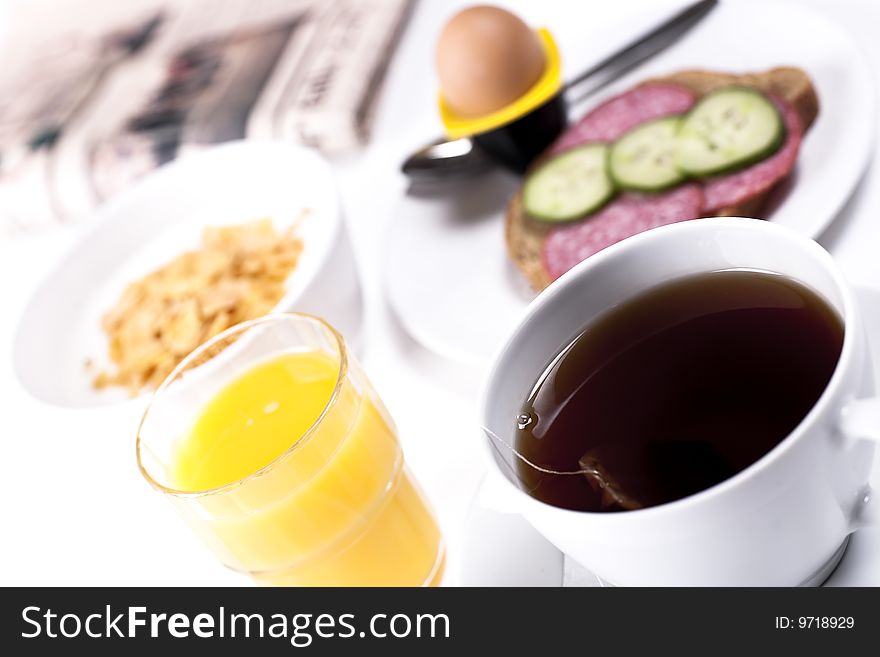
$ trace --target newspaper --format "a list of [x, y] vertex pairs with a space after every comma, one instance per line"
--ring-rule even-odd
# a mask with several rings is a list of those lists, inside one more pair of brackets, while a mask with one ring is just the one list
[[0, 72], [0, 239], [89, 217], [96, 207], [160, 165], [217, 143], [240, 138], [277, 139], [309, 144], [331, 155], [355, 150], [368, 139], [374, 101], [390, 57], [410, 10], [411, 0], [130, 0], [124, 4], [109, 0], [39, 0], [4, 18], [17, 30], [0, 36], [0, 50], [13, 65]]

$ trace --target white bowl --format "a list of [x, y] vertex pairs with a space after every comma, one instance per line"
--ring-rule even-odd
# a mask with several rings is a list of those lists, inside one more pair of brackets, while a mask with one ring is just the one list
[[[363, 310], [358, 276], [331, 169], [323, 158], [310, 149], [283, 143], [241, 141], [215, 147], [163, 167], [113, 199], [99, 210], [92, 228], [37, 289], [22, 315], [15, 340], [14, 368], [22, 384], [34, 397], [60, 406], [87, 407], [128, 400], [127, 391], [116, 388], [95, 391], [92, 385], [94, 371], [108, 367], [107, 340], [100, 323], [102, 315], [110, 309], [126, 286], [186, 250], [197, 247], [203, 227], [239, 223], [268, 216], [280, 230], [309, 210], [299, 226], [305, 249], [286, 284], [287, 292], [274, 311], [305, 311], [323, 317], [351, 341], [357, 340]], [[93, 362], [93, 370], [86, 367], [87, 358]]]

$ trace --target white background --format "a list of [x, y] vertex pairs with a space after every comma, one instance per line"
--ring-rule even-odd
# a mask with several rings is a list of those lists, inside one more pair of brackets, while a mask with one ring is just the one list
[[[81, 227], [69, 227], [0, 244], [0, 509], [0, 585], [248, 585], [250, 581], [221, 567], [175, 515], [174, 510], [139, 477], [134, 458], [134, 436], [141, 409], [138, 403], [91, 410], [58, 409], [32, 399], [18, 386], [12, 368], [12, 339], [21, 309], [38, 282], [83, 231]], [[434, 105], [433, 42], [445, 18], [464, 3], [430, 0], [420, 2], [397, 53], [380, 101], [372, 143], [360, 156], [336, 163], [349, 230], [352, 234], [366, 299], [364, 366], [397, 422], [409, 463], [438, 510], [450, 546], [449, 583], [456, 583], [465, 513], [483, 472], [474, 417], [482, 372], [443, 360], [424, 349], [407, 336], [384, 302], [381, 282], [382, 230], [407, 184], [398, 172], [400, 160], [416, 145], [441, 132]], [[569, 70], [578, 70], [669, 13], [684, 2], [635, 0], [569, 2], [544, 0], [537, 2], [499, 2], [515, 8], [529, 23], [548, 26], [560, 41]], [[853, 197], [820, 242], [833, 253], [852, 282], [880, 288], [880, 163], [875, 160]], [[826, 11], [868, 49], [880, 84], [880, 44], [876, 37], [880, 9], [870, 0], [807, 0], [803, 3]]]

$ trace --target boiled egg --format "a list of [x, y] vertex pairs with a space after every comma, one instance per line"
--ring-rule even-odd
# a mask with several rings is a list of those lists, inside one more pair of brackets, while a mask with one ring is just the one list
[[540, 79], [545, 67], [545, 55], [539, 36], [514, 14], [495, 6], [474, 6], [460, 12], [449, 21], [441, 32], [436, 49], [436, 65], [442, 95], [449, 108], [463, 119], [485, 116], [510, 104], [525, 94]]

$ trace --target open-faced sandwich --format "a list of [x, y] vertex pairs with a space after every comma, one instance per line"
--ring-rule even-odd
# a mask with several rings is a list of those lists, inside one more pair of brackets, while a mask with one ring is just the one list
[[817, 94], [807, 74], [798, 68], [777, 68], [764, 73], [739, 75], [695, 70], [684, 71], [645, 82], [602, 103], [569, 128], [534, 165], [508, 207], [506, 229], [508, 252], [532, 285], [539, 290], [594, 253], [629, 236], [666, 224], [709, 216], [748, 216], [765, 218], [771, 193], [793, 170], [803, 135], [813, 123], [820, 109]]

